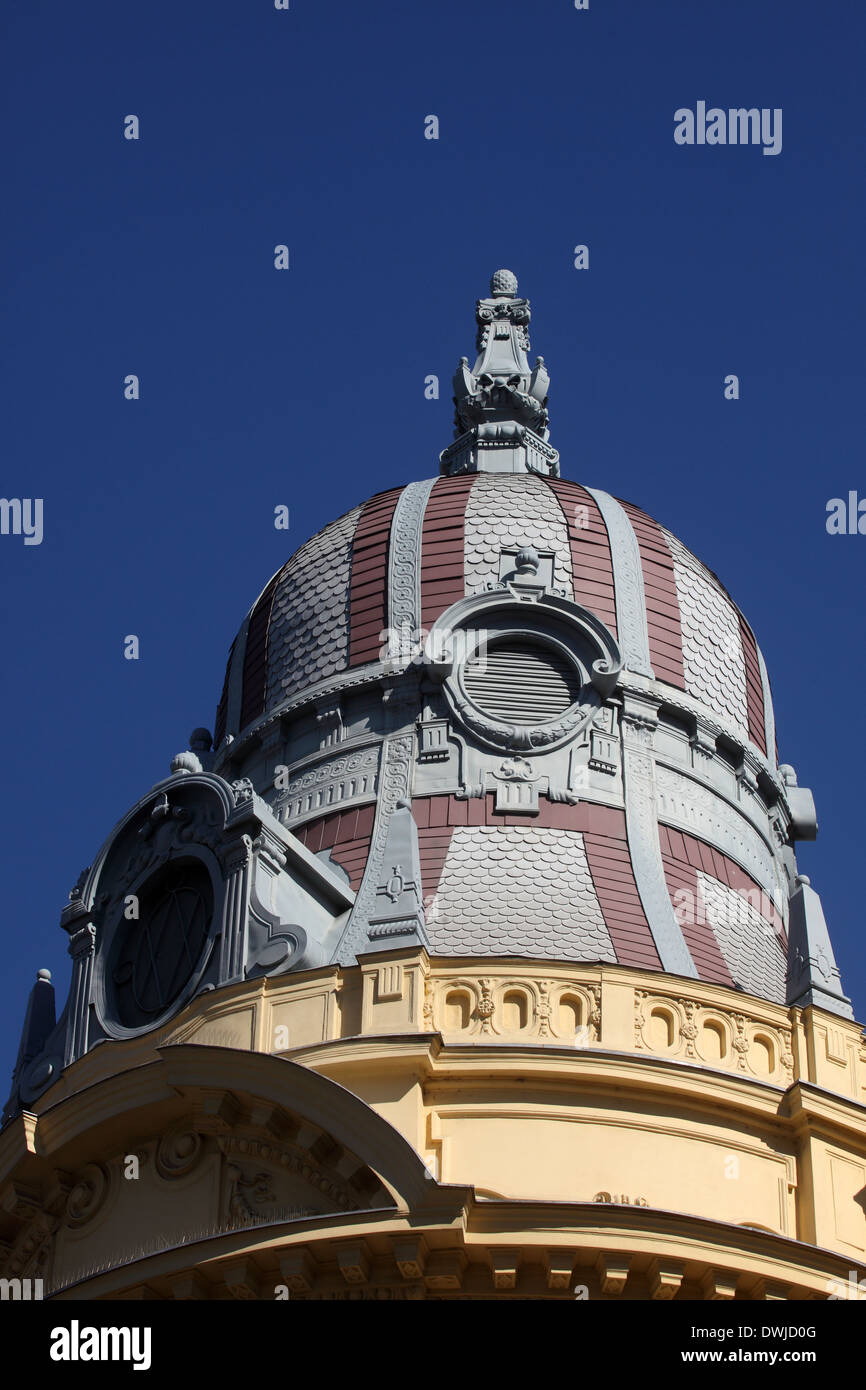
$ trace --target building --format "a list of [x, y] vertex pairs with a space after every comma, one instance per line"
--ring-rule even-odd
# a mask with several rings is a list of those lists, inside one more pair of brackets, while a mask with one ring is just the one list
[[806, 1299], [853, 1295], [866, 1270], [866, 1049], [839, 977], [818, 896], [796, 867], [794, 844], [817, 833], [813, 798], [777, 755], [768, 673], [750, 626], [714, 575], [658, 523], [630, 504], [562, 478], [548, 429], [546, 365], [528, 365], [530, 307], [504, 269], [477, 306], [477, 362], [462, 359], [455, 378], [456, 438], [442, 453], [440, 477], [398, 486], [347, 512], [302, 546], [258, 596], [231, 648], [213, 736], [201, 729], [111, 833], [60, 915], [74, 964], [70, 995], [58, 1021], [47, 971], [34, 984], [0, 1142], [0, 1233], [7, 1279], [38, 1279], [53, 1298], [443, 1298]]

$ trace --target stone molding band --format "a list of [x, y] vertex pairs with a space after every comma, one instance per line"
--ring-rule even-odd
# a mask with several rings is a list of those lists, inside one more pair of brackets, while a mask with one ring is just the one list
[[659, 843], [652, 743], [653, 723], [626, 709], [623, 716], [623, 772], [627, 839], [637, 888], [663, 971], [698, 979], [698, 973], [673, 908], [666, 881]]
[[437, 478], [410, 483], [403, 489], [395, 508], [392, 521], [388, 584], [388, 619], [390, 627], [398, 630], [406, 626], [412, 633], [420, 627], [421, 603], [421, 548], [423, 520], [431, 491]]
[[767, 761], [772, 769], [777, 769], [775, 723], [771, 691], [768, 673], [764, 659], [760, 649], [755, 643], [760, 671], [763, 700], [764, 720]]
[[613, 497], [600, 489], [586, 488], [587, 492], [593, 497], [600, 511], [608, 534], [613, 572], [618, 639], [625, 667], [651, 679], [655, 679], [650, 657], [643, 574], [639, 546], [631, 523], [625, 511]]

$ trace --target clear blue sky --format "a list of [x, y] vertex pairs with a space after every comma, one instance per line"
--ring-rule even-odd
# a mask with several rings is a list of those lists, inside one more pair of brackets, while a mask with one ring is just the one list
[[[568, 0], [439, 0], [438, 4], [300, 0], [278, 13], [269, 0], [206, 3], [32, 0], [5, 10], [2, 63], [5, 323], [3, 495], [45, 499], [42, 546], [2, 536], [4, 967], [0, 988], [0, 1070], [11, 1071], [27, 993], [38, 967], [51, 967], [63, 998], [70, 969], [58, 916], [69, 889], [119, 817], [167, 768], [195, 725], [212, 726], [228, 646], [247, 608], [275, 568], [316, 528], [379, 489], [436, 473], [438, 452], [451, 440], [450, 374], [474, 342], [473, 306], [495, 266], [512, 267], [533, 303], [533, 345], [550, 367], [552, 436], [567, 476], [632, 499], [669, 526], [721, 576], [754, 625], [774, 682], [781, 752], [815, 793], [822, 833], [799, 860], [820, 893], [857, 1016], [866, 1018], [866, 985], [859, 891], [864, 753], [860, 708], [866, 673], [862, 616], [866, 538], [826, 535], [826, 500], [866, 486], [863, 463], [864, 185], [864, 6], [796, 0], [593, 0], [583, 14]], [[674, 144], [674, 110], [697, 104], [783, 108], [783, 151]], [[289, 538], [271, 525], [277, 503], [292, 508]], [[274, 244], [290, 245], [292, 270], [273, 270]], [[590, 271], [572, 269], [574, 244], [590, 245]], [[740, 375], [741, 400], [723, 400], [723, 376]], [[141, 400], [123, 400], [125, 374], [141, 376]], [[139, 634], [141, 660], [123, 660], [122, 638]], [[425, 374], [440, 374], [442, 399], [424, 400]], [[123, 140], [123, 116], [140, 116], [141, 140]], [[439, 115], [440, 141], [423, 139], [425, 115]]]

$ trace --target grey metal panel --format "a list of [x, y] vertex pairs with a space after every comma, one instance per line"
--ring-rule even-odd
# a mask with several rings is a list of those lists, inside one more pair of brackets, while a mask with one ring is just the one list
[[[404, 731], [389, 735], [382, 743], [378, 782], [378, 797], [369, 853], [362, 880], [346, 929], [333, 955], [333, 959], [342, 963], [349, 963], [359, 954], [377, 949], [384, 949], [398, 943], [387, 938], [375, 942], [370, 936], [371, 920], [377, 910], [380, 884], [388, 878], [393, 866], [386, 864], [386, 849], [390, 824], [399, 803], [410, 799], [413, 762], [416, 741], [414, 731]], [[400, 934], [399, 945], [427, 944], [420, 913], [416, 930]]]
[[625, 668], [654, 679], [650, 658], [643, 573], [638, 542], [627, 513], [613, 497], [599, 489], [587, 488], [599, 507], [609, 538], [614, 580], [618, 640], [621, 647]]
[[515, 955], [565, 960], [617, 960], [591, 878], [582, 835], [566, 830], [536, 827], [456, 827], [452, 836], [437, 892], [425, 918], [432, 950], [448, 955]]
[[768, 673], [762, 653], [756, 643], [762, 686], [765, 730], [765, 737], [767, 748], [766, 758], [769, 764], [775, 770], [777, 766], [776, 751], [776, 737], [774, 711]]
[[771, 896], [778, 911], [784, 916], [787, 911], [787, 890], [781, 867], [767, 839], [749, 819], [716, 789], [701, 784], [696, 778], [658, 763], [654, 772], [658, 821], [691, 834], [714, 846], [740, 866]]
[[348, 600], [351, 570], [351, 546], [361, 508], [355, 508], [310, 539], [294, 556], [275, 590], [268, 642], [267, 710], [297, 691], [323, 680], [344, 668], [348, 659]]
[[651, 727], [637, 715], [626, 712], [622, 720], [626, 832], [635, 880], [644, 910], [663, 969], [671, 973], [697, 978], [698, 974], [673, 908], [666, 881], [659, 843]]
[[784, 950], [771, 924], [741, 895], [711, 876], [699, 871], [697, 876], [706, 916], [711, 925], [734, 983], [746, 991], [779, 1004], [785, 1004], [786, 978], [786, 960]]

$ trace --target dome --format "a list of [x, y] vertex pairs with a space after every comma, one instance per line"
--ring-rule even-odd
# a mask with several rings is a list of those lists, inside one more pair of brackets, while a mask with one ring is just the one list
[[420, 532], [421, 627], [428, 629], [456, 600], [491, 589], [500, 579], [500, 555], [529, 545], [551, 562], [556, 588], [597, 615], [617, 636], [617, 611], [634, 604], [634, 560], [638, 559], [643, 584], [642, 625], [646, 630], [644, 651], [625, 664], [663, 685], [673, 707], [680, 693], [701, 704], [735, 740], [744, 741], [775, 765], [772, 704], [763, 661], [750, 626], [718, 579], [668, 530], [633, 504], [563, 479], [526, 474], [479, 474], [435, 478], [382, 492], [333, 521], [304, 544], [273, 577], [251, 609], [231, 648], [216, 724], [217, 747], [228, 732], [236, 737], [257, 721], [319, 683], [380, 660], [390, 624], [389, 585], [398, 578], [403, 537], [395, 525], [417, 498], [413, 523]]
[[[476, 307], [477, 361], [462, 358], [454, 378], [455, 438], [440, 454], [440, 475], [387, 490], [354, 507], [308, 540], [266, 584], [232, 644], [216, 720], [214, 771], [248, 780], [282, 825], [349, 885], [356, 897], [346, 931], [322, 953], [336, 962], [412, 940], [445, 955], [609, 962], [733, 986], [777, 1003], [787, 999], [789, 904], [798, 887], [793, 842], [815, 835], [814, 804], [790, 767], [778, 765], [772, 703], [765, 665], [750, 625], [715, 575], [666, 527], [633, 503], [562, 477], [558, 451], [549, 443], [548, 374], [543, 359], [528, 363], [530, 310], [511, 272], [501, 271]], [[834, 965], [826, 979], [845, 1012]]]

